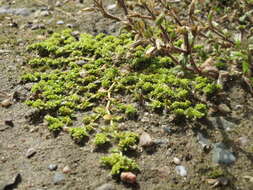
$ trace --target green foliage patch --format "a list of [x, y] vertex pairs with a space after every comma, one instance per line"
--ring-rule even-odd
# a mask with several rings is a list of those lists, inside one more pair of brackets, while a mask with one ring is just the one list
[[[208, 109], [206, 105], [198, 101], [192, 93], [196, 93], [200, 96], [213, 96], [220, 88], [211, 79], [190, 74], [190, 75], [181, 68], [175, 67], [170, 58], [161, 56], [153, 57], [148, 57], [144, 55], [148, 47], [139, 46], [133, 49], [131, 58], [127, 53], [133, 41], [131, 34], [124, 33], [119, 36], [113, 36], [101, 34], [94, 36], [87, 34], [81, 34], [79, 40], [72, 35], [70, 30], [65, 30], [61, 32], [53, 34], [50, 38], [42, 42], [36, 43], [28, 47], [28, 51], [37, 53], [34, 58], [28, 61], [29, 70], [22, 77], [23, 83], [33, 82], [30, 99], [26, 101], [28, 105], [38, 109], [46, 115], [44, 118], [48, 125], [49, 131], [58, 132], [65, 126], [71, 126], [76, 119], [78, 114], [84, 113], [83, 121], [84, 127], [68, 127], [70, 135], [76, 142], [80, 142], [86, 137], [90, 136], [89, 131], [95, 131], [95, 135], [93, 143], [97, 146], [102, 146], [110, 142], [116, 146], [120, 152], [126, 152], [134, 148], [137, 144], [139, 139], [138, 134], [128, 131], [123, 132], [118, 130], [115, 124], [125, 119], [134, 119], [138, 118], [140, 105], [144, 105], [152, 111], [161, 111], [164, 109], [168, 110], [168, 114], [173, 114], [181, 118], [194, 120], [205, 117]], [[111, 172], [114, 176], [122, 171], [129, 171], [138, 169], [137, 164], [132, 160], [120, 154], [114, 154], [110, 156], [102, 158], [102, 163], [113, 168]], [[101, 125], [101, 121], [107, 123], [107, 125]]]
[[102, 165], [107, 166], [111, 168], [111, 174], [114, 175], [118, 175], [123, 171], [138, 171], [139, 169], [139, 168], [135, 161], [119, 153], [114, 153], [109, 156], [102, 157], [101, 160]]

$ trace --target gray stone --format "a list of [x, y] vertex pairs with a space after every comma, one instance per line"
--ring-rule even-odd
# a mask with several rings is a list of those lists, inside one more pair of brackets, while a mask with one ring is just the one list
[[36, 154], [36, 150], [33, 148], [29, 148], [26, 153], [26, 157], [29, 158], [30, 158]]
[[65, 179], [65, 175], [62, 173], [55, 173], [55, 175], [53, 177], [53, 182], [55, 185], [58, 184], [62, 183]]
[[107, 9], [110, 10], [117, 8], [117, 5], [115, 4], [111, 4], [107, 6]]
[[182, 162], [181, 161], [179, 158], [175, 157], [173, 159], [174, 164], [178, 165]]
[[231, 111], [231, 109], [225, 104], [220, 104], [218, 107], [219, 110], [224, 113], [230, 113]]
[[80, 60], [76, 62], [77, 65], [81, 65], [79, 66], [86, 64], [84, 63], [88, 63], [86, 62], [88, 61]]
[[115, 190], [115, 189], [114, 185], [110, 184], [111, 183], [107, 183], [105, 184], [104, 184], [96, 188], [95, 190]]
[[50, 15], [50, 12], [48, 10], [44, 10], [42, 11], [41, 11], [40, 15], [45, 17]]
[[29, 16], [32, 12], [30, 9], [26, 8], [12, 8], [5, 6], [1, 7], [0, 8], [0, 14], [5, 14], [16, 15], [25, 16]]
[[176, 173], [183, 177], [186, 177], [187, 175], [187, 171], [185, 167], [181, 165], [175, 167]]
[[64, 21], [60, 20], [55, 23], [58, 25], [63, 25], [64, 23]]
[[169, 127], [164, 126], [163, 129], [164, 132], [168, 134], [172, 134], [172, 129]]
[[211, 144], [207, 138], [205, 138], [203, 134], [199, 132], [198, 131], [197, 137], [198, 141], [201, 145], [203, 148], [204, 149], [211, 147]]
[[213, 154], [212, 159], [214, 163], [221, 164], [231, 164], [236, 161], [236, 158], [232, 152], [227, 149], [223, 143], [216, 143], [214, 146], [214, 148], [212, 152]]
[[213, 127], [221, 129], [224, 129], [228, 131], [237, 126], [236, 125], [236, 124], [227, 120], [223, 117], [209, 117], [208, 120], [212, 123]]
[[169, 141], [166, 139], [156, 139], [152, 141], [154, 142], [153, 143], [156, 145], [168, 144]]
[[80, 33], [79, 31], [73, 31], [71, 34], [76, 37], [79, 37]]
[[141, 145], [139, 146], [146, 147], [153, 145], [154, 143], [151, 137], [148, 133], [144, 132], [143, 132], [140, 137], [139, 143]]
[[48, 167], [49, 170], [52, 171], [56, 170], [58, 167], [56, 164], [50, 164]]

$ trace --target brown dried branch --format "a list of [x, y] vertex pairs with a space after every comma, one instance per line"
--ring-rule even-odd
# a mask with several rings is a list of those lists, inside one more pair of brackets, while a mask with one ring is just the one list
[[123, 21], [124, 20], [120, 18], [113, 15], [106, 11], [103, 5], [103, 4], [102, 0], [93, 0], [95, 7], [101, 12], [104, 17], [115, 20], [121, 22], [119, 21]]

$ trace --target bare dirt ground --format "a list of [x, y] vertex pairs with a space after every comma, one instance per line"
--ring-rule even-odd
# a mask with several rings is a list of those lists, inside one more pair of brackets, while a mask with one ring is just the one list
[[[19, 83], [24, 63], [29, 56], [25, 50], [27, 45], [45, 38], [53, 31], [58, 31], [64, 28], [71, 27], [75, 30], [95, 34], [102, 32], [116, 34], [118, 26], [94, 13], [82, 13], [78, 11], [90, 5], [92, 1], [84, 1], [84, 5], [77, 2], [70, 1], [48, 13], [45, 5], [47, 1], [18, 0], [14, 1], [0, 1], [0, 13], [2, 8], [17, 10], [0, 14], [0, 91], [10, 94], [17, 92], [13, 104], [8, 107], [0, 107], [0, 190], [14, 189], [23, 190], [54, 190], [58, 189], [67, 190], [95, 189], [104, 184], [111, 184], [117, 189], [165, 190], [188, 189], [212, 189], [211, 185], [206, 180], [220, 172], [229, 182], [223, 186], [217, 187], [218, 189], [251, 190], [253, 186], [252, 178], [253, 174], [253, 131], [252, 127], [253, 97], [243, 87], [240, 82], [231, 81], [222, 102], [226, 103], [230, 109], [229, 113], [216, 115], [224, 117], [229, 124], [221, 120], [221, 123], [211, 124], [204, 121], [200, 123], [184, 124], [180, 126], [172, 126], [164, 117], [150, 113], [142, 114], [137, 121], [128, 121], [122, 125], [140, 132], [144, 130], [151, 134], [153, 139], [160, 140], [159, 146], [152, 152], [143, 152], [136, 155], [135, 159], [140, 166], [141, 171], [137, 178], [138, 184], [131, 186], [111, 178], [109, 171], [100, 167], [99, 158], [103, 153], [93, 151], [93, 146], [89, 142], [84, 146], [78, 146], [67, 134], [62, 133], [56, 138], [52, 136], [45, 125], [41, 122], [39, 116], [35, 117], [32, 110], [23, 103], [30, 87]], [[198, 144], [197, 132], [202, 132], [211, 143], [223, 142], [230, 148], [236, 157], [236, 161], [233, 165], [225, 166], [216, 166], [212, 161], [212, 155], [210, 151], [204, 152], [199, 143]], [[180, 158], [182, 165], [186, 167], [188, 172], [186, 177], [182, 177], [175, 172], [174, 157]], [[54, 172], [48, 169], [49, 164], [55, 164], [59, 167]], [[55, 184], [55, 175], [59, 175], [64, 178]], [[27, 159], [28, 150], [37, 152]], [[65, 166], [69, 166], [70, 171], [66, 173], [62, 172]], [[19, 8], [25, 8], [23, 13], [18, 12]], [[5, 95], [0, 95], [2, 101]], [[228, 130], [225, 125], [230, 125]], [[165, 130], [171, 128], [170, 132]], [[33, 122], [29, 122], [32, 118]]]

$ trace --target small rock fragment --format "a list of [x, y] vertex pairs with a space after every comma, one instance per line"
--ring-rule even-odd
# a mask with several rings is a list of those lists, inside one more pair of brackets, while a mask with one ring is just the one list
[[221, 111], [223, 113], [230, 113], [231, 111], [231, 109], [225, 104], [220, 104], [218, 107], [219, 111]]
[[60, 1], [56, 1], [55, 6], [58, 7], [62, 6], [62, 2]]
[[8, 98], [2, 101], [1, 102], [0, 104], [1, 106], [6, 108], [12, 105], [13, 102], [12, 102], [11, 98]]
[[172, 133], [172, 129], [169, 127], [165, 126], [164, 125], [163, 130], [165, 133], [170, 134]]
[[81, 66], [85, 64], [86, 62], [87, 64], [87, 62], [83, 60], [80, 60], [75, 63], [80, 66]]
[[216, 143], [214, 146], [213, 152], [213, 156], [212, 158], [214, 163], [223, 164], [233, 164], [231, 163], [235, 162], [236, 158], [232, 152], [227, 149], [226, 148], [224, 144], [222, 143]]
[[122, 172], [120, 176], [121, 181], [132, 184], [136, 183], [136, 175], [131, 172]]
[[53, 177], [53, 182], [55, 185], [58, 184], [62, 183], [65, 179], [65, 175], [62, 173], [55, 173], [55, 175]]
[[68, 165], [63, 168], [63, 173], [68, 174], [66, 173], [70, 173], [71, 169]]
[[73, 31], [71, 34], [76, 37], [79, 37], [80, 33], [79, 31]]
[[237, 110], [242, 110], [243, 109], [243, 105], [237, 104], [239, 105], [235, 105], [234, 109]]
[[50, 164], [48, 167], [49, 170], [52, 171], [56, 170], [58, 167], [56, 164]]
[[181, 162], [179, 158], [175, 157], [173, 159], [173, 163], [177, 165], [179, 165]]
[[40, 12], [40, 15], [45, 17], [50, 15], [50, 12], [46, 10], [44, 10]]
[[64, 23], [64, 21], [60, 20], [55, 23], [58, 25], [63, 25]]
[[26, 157], [29, 158], [30, 158], [36, 154], [36, 150], [33, 148], [29, 148], [26, 153]]
[[209, 150], [210, 150], [211, 146], [211, 144], [207, 138], [205, 138], [203, 134], [199, 132], [198, 131], [197, 137], [198, 141], [201, 145], [204, 151]]
[[74, 28], [75, 25], [70, 23], [69, 22], [66, 26], [69, 28]]
[[115, 9], [117, 6], [116, 4], [110, 4], [112, 5], [108, 5], [107, 8], [109, 10]]
[[223, 177], [219, 177], [218, 179], [221, 185], [224, 186], [228, 185], [229, 182], [227, 178]]
[[96, 188], [95, 190], [115, 190], [115, 189], [114, 185], [110, 184], [111, 183], [107, 183], [105, 184], [104, 184]]
[[153, 145], [153, 141], [148, 133], [144, 132], [143, 132], [140, 137], [140, 141], [139, 142], [140, 146], [145, 147], [147, 147]]
[[178, 166], [177, 165], [175, 169], [177, 173], [178, 174], [183, 177], [187, 176], [187, 171], [185, 167], [181, 165]]
[[34, 24], [31, 28], [31, 30], [44, 29], [46, 28], [44, 24]]
[[216, 179], [207, 179], [207, 183], [213, 186], [210, 187], [214, 188], [220, 186], [224, 186], [228, 185], [228, 181], [229, 182], [227, 178], [223, 177], [220, 177]]
[[243, 137], [239, 137], [236, 141], [239, 145], [244, 146], [248, 144], [249, 140], [246, 136], [241, 136]]
[[154, 144], [159, 145], [167, 144], [169, 141], [165, 139], [157, 139], [153, 141]]
[[80, 71], [79, 75], [84, 78], [85, 77], [87, 76], [87, 72], [85, 70], [81, 70], [83, 71]]

